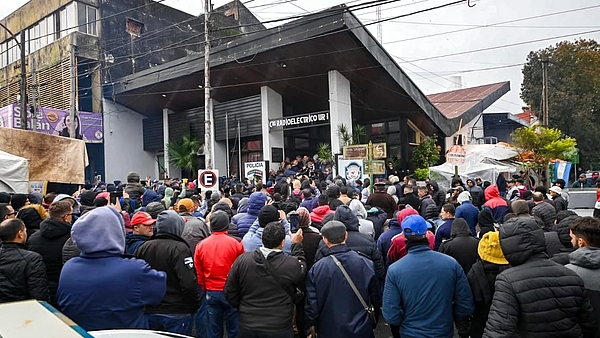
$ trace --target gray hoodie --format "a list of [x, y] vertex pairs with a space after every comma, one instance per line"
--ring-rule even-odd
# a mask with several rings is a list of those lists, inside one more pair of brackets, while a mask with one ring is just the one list
[[363, 205], [360, 201], [354, 199], [350, 202], [349, 207], [354, 215], [358, 218], [359, 222], [359, 232], [372, 236], [374, 236], [374, 227], [373, 222], [367, 219], [367, 212]]
[[167, 210], [158, 214], [156, 225], [156, 233], [167, 233], [175, 235], [181, 237], [185, 226], [185, 222], [184, 218], [172, 210]]
[[119, 255], [123, 255], [125, 248], [125, 231], [123, 218], [113, 207], [105, 206], [93, 210], [80, 217], [73, 225], [71, 231], [71, 236], [77, 248], [81, 251], [82, 255], [104, 254]]

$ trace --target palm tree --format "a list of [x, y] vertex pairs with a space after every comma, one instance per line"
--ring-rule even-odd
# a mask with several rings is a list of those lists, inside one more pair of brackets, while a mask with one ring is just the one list
[[198, 165], [198, 153], [203, 144], [195, 137], [188, 134], [181, 137], [181, 139], [171, 142], [169, 142], [167, 146], [168, 150], [169, 163], [182, 170], [194, 173]]

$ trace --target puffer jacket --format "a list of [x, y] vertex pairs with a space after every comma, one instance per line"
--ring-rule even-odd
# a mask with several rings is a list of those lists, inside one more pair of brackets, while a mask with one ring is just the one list
[[250, 195], [248, 202], [248, 206], [247, 213], [237, 221], [237, 228], [239, 237], [243, 238], [250, 228], [255, 221], [257, 220], [260, 210], [265, 206], [267, 199], [266, 195], [261, 192], [255, 192]]
[[[583, 280], [585, 288], [587, 291], [594, 309], [595, 317], [597, 323], [600, 323], [600, 248], [590, 247], [583, 247], [576, 250], [569, 255], [570, 264], [565, 266], [577, 273]], [[595, 337], [600, 337], [600, 328], [599, 326]]]
[[452, 223], [451, 232], [451, 238], [448, 240], [443, 242], [439, 248], [439, 252], [446, 254], [454, 258], [462, 266], [465, 275], [467, 275], [472, 266], [478, 258], [478, 247], [479, 241], [475, 238], [471, 236], [471, 233], [467, 223], [464, 219], [458, 218]]
[[446, 200], [446, 193], [440, 189], [438, 184], [435, 180], [431, 180], [427, 183], [433, 187], [433, 191], [430, 191], [432, 198], [436, 205], [438, 209], [438, 213], [440, 212], [443, 205], [445, 204]]
[[179, 213], [184, 218], [185, 222], [185, 226], [183, 232], [181, 236], [188, 244], [192, 251], [194, 251], [198, 243], [210, 235], [210, 230], [205, 222], [189, 213]]
[[558, 237], [564, 248], [559, 250], [559, 252], [553, 255], [550, 259], [562, 265], [565, 265], [569, 263], [569, 254], [574, 251], [571, 241], [570, 232], [569, 227], [572, 222], [580, 217], [575, 215], [573, 216], [569, 216], [561, 220], [558, 224], [553, 227], [553, 229], [558, 235]]
[[[373, 261], [376, 274], [381, 281], [383, 281], [385, 277], [385, 268], [381, 254], [377, 249], [375, 240], [370, 236], [359, 232], [359, 222], [357, 217], [352, 212], [348, 206], [342, 205], [337, 208], [334, 215], [333, 219], [343, 223], [346, 227], [348, 235], [346, 246], [355, 251], [361, 253]], [[315, 261], [317, 261], [325, 256], [329, 254], [329, 249], [321, 239], [319, 247], [315, 256]]]
[[387, 219], [387, 213], [383, 209], [376, 207], [371, 207], [367, 212], [367, 220], [372, 221], [375, 233], [374, 239], [377, 241], [383, 230], [383, 227]]
[[498, 275], [495, 284], [495, 292], [483, 337], [559, 337], [563, 338], [578, 337], [593, 337], [596, 330], [593, 310], [589, 299], [586, 295], [583, 281], [575, 272], [547, 259], [544, 253], [545, 245], [543, 230], [539, 228], [532, 218], [512, 218], [500, 228], [500, 243], [503, 254], [512, 267]]
[[423, 218], [427, 220], [439, 217], [439, 210], [436, 204], [432, 198], [428, 195], [425, 195], [421, 200], [420, 208], [419, 210], [420, 214]]
[[501, 198], [497, 185], [492, 185], [485, 189], [484, 193], [486, 200], [484, 204], [484, 208], [490, 210], [496, 222], [502, 224], [504, 217], [508, 211], [508, 206], [507, 201]]
[[28, 249], [38, 253], [42, 256], [46, 270], [51, 304], [56, 304], [56, 295], [58, 287], [59, 279], [62, 268], [62, 252], [65, 242], [70, 238], [71, 224], [63, 221], [60, 219], [48, 218], [40, 224], [40, 230], [31, 236], [28, 241]]
[[144, 187], [139, 183], [127, 183], [124, 190], [129, 196], [130, 201], [134, 201], [135, 205], [136, 210], [142, 206], [141, 202], [141, 198], [143, 195], [145, 191]]
[[494, 285], [497, 275], [511, 266], [509, 265], [499, 265], [478, 259], [472, 266], [467, 276], [473, 295], [475, 306], [475, 310], [472, 317], [469, 332], [470, 338], [481, 338], [483, 334], [494, 294]]
[[32, 299], [36, 299], [42, 301], [48, 301], [49, 297], [47, 284], [46, 271], [42, 257], [37, 252], [28, 251], [25, 245], [18, 243], [2, 243], [0, 250], [0, 303], [12, 302]]
[[549, 204], [545, 202], [541, 202], [533, 207], [531, 211], [532, 216], [538, 217], [542, 220], [544, 224], [544, 228], [546, 231], [550, 231], [554, 225], [556, 218], [556, 208]]
[[16, 217], [22, 220], [26, 227], [28, 238], [30, 238], [34, 233], [38, 231], [43, 220], [45, 220], [48, 216], [47, 212], [42, 205], [36, 204], [33, 204], [22, 207], [17, 214]]

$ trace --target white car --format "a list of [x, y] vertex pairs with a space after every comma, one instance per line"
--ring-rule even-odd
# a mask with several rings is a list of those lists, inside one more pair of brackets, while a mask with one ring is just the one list
[[188, 338], [191, 336], [187, 336], [173, 333], [149, 330], [125, 329], [121, 330], [110, 330], [92, 331], [88, 333], [96, 338], [156, 338], [160, 337], [181, 338]]

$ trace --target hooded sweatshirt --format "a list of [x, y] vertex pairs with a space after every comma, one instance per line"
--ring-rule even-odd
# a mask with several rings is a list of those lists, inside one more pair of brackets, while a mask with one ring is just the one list
[[433, 190], [429, 192], [432, 194], [432, 198], [436, 204], [438, 208], [438, 212], [441, 211], [442, 206], [445, 204], [446, 200], [446, 194], [445, 192], [440, 190], [439, 187], [438, 183], [434, 180], [430, 180], [428, 184], [432, 186]]
[[[576, 272], [583, 281], [593, 307], [595, 316], [597, 322], [600, 323], [600, 248], [590, 247], [582, 247], [569, 254], [570, 264], [567, 264], [566, 267]], [[595, 338], [596, 337], [600, 336], [600, 328], [596, 332]]]
[[171, 187], [169, 187], [165, 189], [165, 197], [161, 200], [163, 201], [165, 206], [167, 209], [171, 206], [172, 200], [173, 195], [174, 191]]
[[508, 206], [507, 201], [501, 198], [497, 185], [492, 185], [486, 188], [484, 192], [486, 200], [483, 207], [491, 211], [496, 223], [503, 223], [503, 219], [508, 211]]
[[[161, 201], [161, 197], [154, 191], [150, 189], [149, 189], [144, 192], [144, 193], [142, 197], [142, 206], [145, 207], [150, 203], [155, 202], [159, 202]], [[135, 207], [140, 207], [138, 206], [137, 206]]]
[[479, 236], [479, 238], [482, 238], [487, 232], [491, 232], [495, 231], [494, 228], [494, 224], [496, 223], [494, 218], [493, 215], [489, 209], [484, 209], [479, 213], [478, 218], [478, 225], [480, 229]]
[[[346, 227], [348, 235], [346, 242], [346, 246], [356, 251], [361, 253], [372, 260], [375, 265], [375, 271], [379, 279], [383, 280], [385, 276], [385, 267], [381, 253], [377, 250], [375, 240], [370, 236], [359, 232], [359, 220], [347, 205], [342, 205], [337, 208], [332, 219], [342, 222]], [[315, 258], [318, 262], [318, 260], [328, 255], [329, 249], [321, 239]]]
[[237, 228], [239, 237], [243, 238], [248, 231], [252, 225], [258, 218], [259, 213], [261, 209], [265, 206], [267, 199], [266, 195], [261, 192], [255, 192], [250, 195], [248, 202], [248, 206], [247, 213], [239, 219], [237, 221]]
[[350, 202], [349, 207], [352, 211], [354, 215], [358, 218], [359, 222], [359, 232], [369, 235], [373, 237], [374, 235], [374, 229], [373, 222], [367, 219], [367, 212], [362, 203], [356, 199], [352, 199]]
[[111, 207], [101, 207], [84, 214], [74, 224], [71, 230], [71, 235], [78, 248], [82, 252], [80, 257], [73, 258], [65, 263], [60, 276], [57, 297], [61, 311], [87, 331], [110, 329], [118, 329], [149, 328], [144, 312], [144, 307], [159, 303], [165, 294], [166, 286], [165, 282], [166, 278], [165, 273], [151, 269], [145, 261], [122, 257], [125, 244], [124, 226], [122, 218], [116, 210]]
[[467, 223], [470, 230], [472, 236], [476, 236], [476, 227], [478, 219], [479, 211], [472, 203], [470, 197], [471, 199], [469, 192], [465, 191], [460, 193], [457, 200], [461, 205], [456, 208], [455, 218], [460, 218], [464, 219]]
[[245, 197], [241, 198], [238, 204], [238, 206], [237, 213], [232, 217], [231, 221], [236, 227], [236, 233], [237, 231], [237, 222], [246, 214], [248, 210], [249, 198]]
[[463, 269], [465, 275], [467, 275], [472, 265], [477, 261], [478, 256], [478, 247], [479, 241], [471, 235], [467, 222], [461, 218], [456, 218], [452, 224], [451, 234], [451, 238], [441, 244], [439, 251], [456, 259]]
[[32, 204], [22, 207], [17, 214], [16, 217], [22, 220], [26, 227], [27, 231], [28, 237], [32, 235], [40, 229], [41, 222], [49, 216], [43, 206], [38, 204]]
[[167, 276], [167, 291], [159, 305], [146, 307], [146, 313], [153, 314], [191, 314], [196, 312], [200, 305], [200, 297], [198, 291], [197, 277], [194, 268], [192, 251], [186, 242], [182, 237], [186, 224], [182, 216], [171, 210], [161, 212], [158, 216], [156, 224], [156, 234], [148, 241], [140, 246], [135, 253], [136, 257], [145, 260], [154, 269], [165, 272]]

